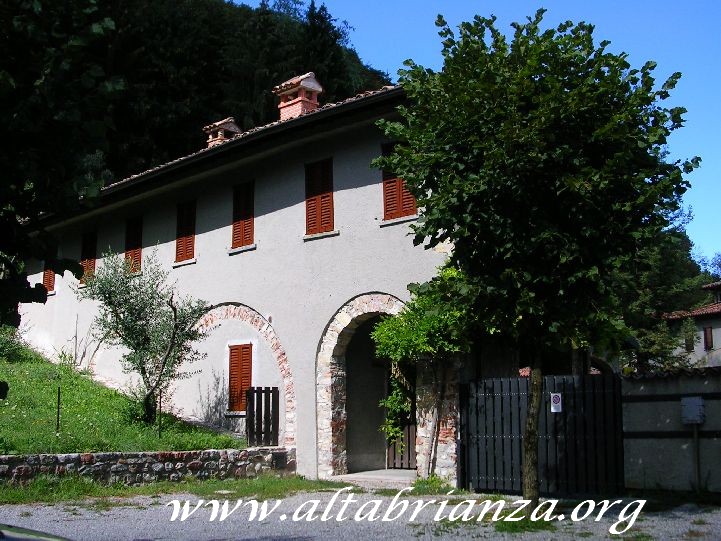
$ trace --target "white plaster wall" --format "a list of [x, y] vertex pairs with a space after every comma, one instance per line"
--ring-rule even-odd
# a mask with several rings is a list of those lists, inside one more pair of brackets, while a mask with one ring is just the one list
[[[693, 354], [692, 359], [699, 362], [703, 366], [721, 366], [721, 318], [709, 318], [707, 319], [700, 319], [696, 320], [697, 333], [697, 337]], [[704, 338], [703, 329], [707, 327], [712, 327], [713, 343], [713, 349], [706, 351], [704, 348]]]
[[[254, 161], [252, 157], [221, 173], [208, 173], [183, 186], [160, 190], [60, 229], [62, 256], [79, 258], [81, 229], [97, 227], [99, 252], [109, 245], [116, 251], [123, 251], [125, 218], [142, 213], [144, 220], [143, 240], [144, 252], [157, 244], [158, 257], [169, 269], [180, 290], [212, 303], [237, 302], [251, 307], [269, 318], [287, 354], [295, 385], [298, 417], [297, 441], [298, 473], [312, 477], [316, 475], [315, 367], [318, 344], [324, 329], [336, 311], [351, 298], [366, 292], [383, 292], [408, 300], [407, 283], [430, 279], [446, 254], [413, 246], [407, 222], [380, 228], [383, 216], [381, 173], [369, 165], [380, 153], [381, 133], [372, 125], [329, 132], [322, 137], [279, 150]], [[86, 301], [79, 305], [70, 288], [77, 281], [68, 275], [56, 278], [56, 294], [44, 305], [24, 305], [23, 320], [30, 341], [50, 352], [73, 338], [77, 313], [82, 334], [91, 322], [94, 308]], [[333, 157], [335, 229], [340, 232], [338, 236], [305, 241], [304, 163]], [[227, 253], [231, 238], [232, 185], [255, 178], [255, 250], [232, 255]], [[175, 396], [177, 406], [189, 411], [192, 407], [192, 391], [210, 376], [214, 368], [227, 367], [227, 342], [231, 336], [245, 337], [249, 331], [240, 325], [221, 326], [202, 346], [209, 352], [202, 375], [182, 384]], [[175, 252], [176, 202], [197, 197], [195, 264], [172, 269]], [[117, 362], [120, 352], [103, 350], [98, 357], [95, 370], [99, 377], [120, 386], [127, 380]], [[261, 385], [277, 385], [280, 378], [267, 353], [262, 353], [257, 383]], [[41, 281], [39, 265], [33, 279]]]

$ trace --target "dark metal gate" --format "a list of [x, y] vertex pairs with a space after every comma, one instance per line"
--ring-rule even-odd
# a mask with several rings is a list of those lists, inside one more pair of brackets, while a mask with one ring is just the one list
[[[623, 488], [623, 445], [620, 377], [611, 375], [591, 375], [587, 376], [548, 376], [544, 378], [538, 437], [540, 493], [550, 496], [573, 496], [620, 493]], [[461, 481], [465, 487], [480, 492], [520, 493], [522, 489], [522, 458], [523, 436], [527, 414], [529, 378], [494, 378], [471, 383], [461, 387]], [[561, 393], [562, 412], [551, 413], [551, 393]]]

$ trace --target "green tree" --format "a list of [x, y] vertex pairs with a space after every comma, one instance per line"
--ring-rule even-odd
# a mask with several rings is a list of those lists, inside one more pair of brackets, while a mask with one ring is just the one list
[[308, 71], [313, 71], [318, 79], [324, 87], [325, 99], [330, 102], [336, 101], [342, 97], [350, 95], [353, 91], [349, 74], [347, 59], [344, 47], [347, 43], [347, 37], [337, 25], [324, 4], [317, 8], [314, 0], [311, 0], [306, 16], [303, 34], [302, 60]]
[[80, 274], [78, 262], [56, 259], [54, 238], [43, 231], [40, 219], [49, 213], [62, 215], [80, 207], [79, 195], [86, 204], [99, 189], [106, 174], [104, 161], [106, 136], [110, 124], [106, 109], [123, 86], [107, 74], [99, 46], [114, 27], [113, 21], [100, 12], [94, 0], [70, 0], [66, 2], [7, 0], [0, 11], [0, 116], [0, 204], [0, 323], [18, 326], [18, 302], [45, 302], [46, 292], [42, 285], [29, 283], [24, 262], [30, 259], [44, 260], [48, 267], [59, 273], [67, 269]]
[[595, 43], [591, 24], [566, 22], [553, 29], [541, 30], [543, 10], [522, 24], [514, 23], [510, 40], [495, 26], [495, 18], [478, 17], [459, 26], [458, 37], [439, 15], [444, 61], [443, 69], [437, 73], [409, 61], [399, 77], [411, 104], [400, 109], [402, 120], [381, 122], [386, 135], [400, 142], [391, 156], [377, 160], [377, 165], [402, 175], [423, 210], [423, 218], [414, 226], [416, 243], [432, 247], [444, 241], [453, 243], [452, 263], [468, 277], [469, 304], [477, 316], [477, 341], [494, 332], [515, 344], [521, 359], [531, 366], [531, 392], [524, 444], [524, 498], [538, 500], [536, 443], [543, 363], [563, 351], [577, 352], [587, 346], [613, 342], [628, 334], [617, 298], [613, 293], [619, 269], [633, 265], [640, 252], [664, 229], [688, 185], [682, 174], [691, 171], [699, 161], [669, 162], [664, 150], [669, 134], [682, 125], [684, 108], [662, 106], [681, 75], [676, 73], [656, 90], [652, 62], [632, 70], [626, 55], [608, 52], [608, 42]]
[[459, 271], [451, 267], [441, 269], [438, 276], [425, 284], [410, 284], [411, 299], [397, 316], [386, 318], [377, 324], [372, 334], [378, 356], [391, 359], [391, 391], [386, 399], [381, 402], [387, 412], [382, 429], [390, 441], [396, 440], [402, 435], [401, 418], [411, 412], [411, 393], [416, 391], [415, 382], [407, 382], [408, 365], [412, 366], [411, 373], [418, 372], [421, 377], [428, 371], [431, 377], [430, 393], [418, 395], [417, 409], [422, 413], [431, 415], [431, 443], [426, 450], [427, 476], [435, 474], [437, 448], [445, 398], [446, 383], [454, 362], [468, 353], [470, 348], [467, 332], [472, 326], [470, 308], [462, 304], [464, 297], [458, 295], [459, 291], [466, 291], [466, 280]]
[[194, 347], [194, 343], [203, 340], [207, 334], [197, 325], [199, 318], [209, 309], [206, 302], [188, 297], [180, 297], [168, 282], [168, 273], [160, 266], [154, 255], [145, 257], [142, 263], [142, 273], [133, 272], [130, 261], [119, 255], [108, 253], [103, 255], [102, 263], [96, 273], [86, 280], [86, 286], [77, 290], [77, 298], [99, 301], [99, 313], [93, 324], [95, 334], [107, 344], [121, 346], [127, 350], [121, 359], [124, 370], [140, 376], [144, 412], [143, 419], [146, 423], [153, 423], [156, 417], [158, 392], [167, 390], [173, 382], [193, 375], [183, 367], [203, 357]]
[[691, 255], [692, 243], [683, 229], [679, 226], [660, 231], [653, 243], [641, 250], [632, 268], [618, 270], [619, 281], [615, 291], [623, 308], [623, 319], [637, 345], [632, 349], [621, 351], [620, 360], [625, 365], [624, 369], [644, 372], [690, 365], [689, 355], [685, 350], [684, 344], [688, 336], [688, 325], [668, 325], [662, 316], [671, 312], [693, 308], [711, 302], [711, 295], [701, 289], [702, 285], [713, 281], [713, 276], [703, 270]]

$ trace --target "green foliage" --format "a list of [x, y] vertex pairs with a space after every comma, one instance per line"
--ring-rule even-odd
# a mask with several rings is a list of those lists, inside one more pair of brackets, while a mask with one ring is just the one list
[[385, 409], [385, 417], [380, 429], [385, 435], [388, 443], [392, 443], [397, 442], [404, 446], [402, 441], [404, 422], [409, 417], [412, 412], [412, 403], [413, 399], [412, 394], [415, 390], [415, 386], [404, 385], [401, 378], [391, 374], [389, 380], [390, 390], [386, 398], [382, 399], [378, 404]]
[[29, 259], [45, 260], [49, 267], [60, 273], [66, 270], [80, 273], [78, 262], [57, 259], [54, 252], [55, 240], [40, 227], [39, 220], [44, 213], [64, 213], [80, 207], [79, 195], [87, 202], [97, 192], [106, 176], [103, 157], [110, 121], [106, 111], [119, 90], [104, 67], [103, 43], [115, 29], [113, 22], [100, 10], [95, 0], [69, 0], [65, 2], [8, 0], [0, 10], [0, 120], [0, 143], [4, 149], [0, 156], [0, 229], [3, 233], [0, 237], [0, 323], [19, 326], [17, 302], [45, 302], [46, 292], [42, 285], [28, 284], [25, 262]]
[[[244, 443], [228, 436], [215, 434], [209, 430], [187, 424], [170, 414], [162, 413], [162, 433], [159, 439], [156, 426], [150, 426], [130, 420], [125, 412], [134, 405], [134, 401], [125, 395], [94, 382], [89, 377], [66, 366], [55, 365], [42, 359], [10, 363], [0, 360], [0, 379], [9, 382], [8, 400], [0, 401], [0, 454], [57, 453], [105, 451], [186, 450], [213, 448], [236, 448]], [[61, 430], [56, 434], [56, 396], [57, 386], [61, 386]], [[24, 357], [38, 359], [39, 355], [32, 353]]]
[[[543, 11], [517, 25], [510, 41], [495, 27], [495, 19], [477, 17], [460, 25], [457, 36], [440, 16], [438, 22], [443, 45], [444, 67], [437, 73], [409, 61], [399, 78], [411, 102], [400, 110], [402, 120], [380, 122], [387, 136], [400, 141], [393, 154], [374, 163], [403, 177], [423, 210], [423, 218], [414, 226], [416, 243], [432, 247], [444, 241], [453, 243], [451, 262], [465, 274], [468, 284], [462, 301], [473, 307], [479, 334], [498, 333], [510, 341], [527, 345], [527, 354], [535, 356], [544, 348], [562, 349], [614, 342], [628, 335], [618, 296], [613, 294], [620, 269], [632, 269], [643, 250], [654, 242], [678, 207], [689, 182], [682, 177], [698, 165], [698, 160], [668, 162], [666, 148], [668, 136], [682, 125], [684, 108], [662, 106], [681, 75], [675, 73], [657, 89], [653, 74], [655, 63], [648, 62], [638, 69], [630, 67], [626, 55], [608, 52], [608, 42], [595, 43], [591, 24], [566, 22], [553, 29], [541, 30]], [[418, 344], [409, 340], [407, 350], [418, 350]]]
[[[698, 263], [691, 256], [692, 244], [686, 233], [678, 226], [658, 233], [652, 245], [641, 250], [633, 268], [621, 269], [616, 273], [617, 282], [614, 292], [619, 298], [619, 303], [622, 307], [624, 320], [638, 343], [638, 348], [622, 352], [622, 360], [630, 370], [661, 370], [690, 364], [689, 357], [685, 350], [685, 342], [688, 337], [690, 325], [695, 335], [695, 326], [691, 320], [682, 325], [670, 325], [661, 318], [663, 314], [693, 308], [712, 301], [710, 294], [700, 288], [703, 284], [713, 281], [713, 275], [703, 271]], [[685, 331], [681, 329], [685, 324]]]
[[445, 357], [469, 351], [469, 343], [466, 332], [470, 325], [472, 317], [459, 294], [468, 287], [463, 274], [452, 267], [446, 267], [440, 270], [439, 275], [425, 284], [410, 284], [411, 300], [397, 316], [384, 319], [377, 325], [372, 333], [372, 337], [375, 342], [377, 355], [388, 358], [397, 363], [408, 361], [417, 361], [423, 358]]
[[419, 495], [424, 495], [445, 494], [452, 488], [449, 484], [448, 481], [434, 474], [424, 478], [419, 477], [414, 481], [412, 494], [416, 496]]
[[[26, 344], [17, 328], [7, 325], [0, 325], [0, 361], [11, 363], [33, 362], [42, 360], [42, 357], [30, 348]], [[2, 378], [2, 374], [0, 374], [0, 379]]]
[[85, 287], [77, 289], [77, 298], [99, 301], [99, 313], [93, 324], [96, 337], [109, 345], [121, 346], [128, 351], [120, 358], [125, 371], [135, 373], [140, 376], [145, 409], [145, 421], [154, 422], [156, 396], [158, 392], [167, 391], [172, 382], [190, 377], [193, 373], [184, 370], [184, 366], [200, 359], [201, 355], [193, 345], [205, 337], [205, 331], [197, 325], [199, 319], [207, 311], [208, 303], [188, 297], [179, 297], [168, 282], [168, 274], [158, 262], [154, 253], [143, 258], [141, 273], [133, 272], [131, 262], [119, 254], [105, 253], [102, 264], [95, 274], [86, 279]]

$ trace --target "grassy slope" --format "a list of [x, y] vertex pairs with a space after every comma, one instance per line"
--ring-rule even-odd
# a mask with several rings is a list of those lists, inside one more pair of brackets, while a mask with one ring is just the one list
[[[162, 415], [162, 437], [158, 438], [157, 427], [149, 427], [132, 420], [135, 404], [122, 394], [101, 385], [67, 367], [55, 365], [33, 355], [23, 355], [25, 361], [13, 363], [0, 359], [0, 380], [8, 381], [10, 387], [7, 400], [0, 400], [0, 454], [55, 453], [106, 451], [184, 450], [214, 448], [235, 448], [245, 446], [243, 441], [186, 424], [170, 415]], [[61, 432], [55, 434], [57, 386], [61, 385]]]

